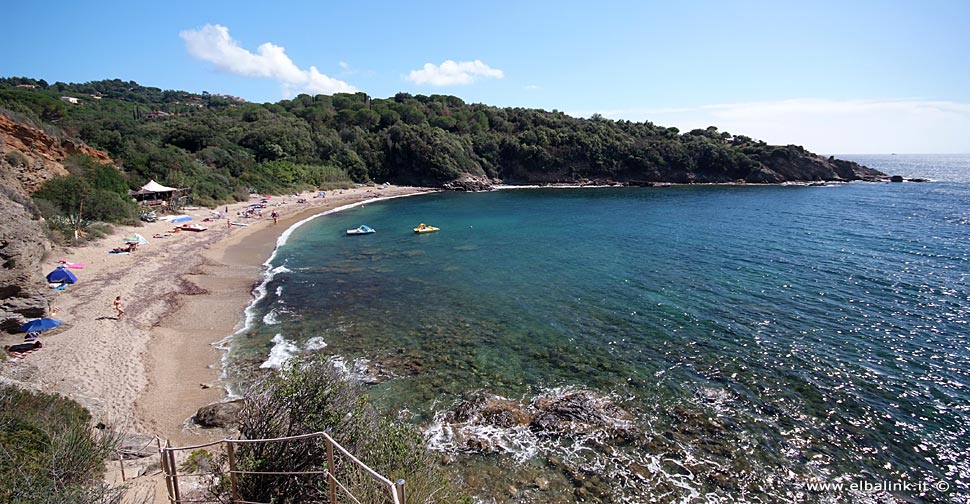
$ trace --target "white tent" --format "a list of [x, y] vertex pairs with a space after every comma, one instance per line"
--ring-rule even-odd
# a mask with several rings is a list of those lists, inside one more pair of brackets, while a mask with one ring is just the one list
[[148, 183], [141, 187], [140, 192], [167, 192], [178, 191], [178, 189], [164, 186], [158, 183], [151, 179]]
[[137, 190], [129, 191], [129, 195], [133, 197], [136, 201], [142, 202], [150, 205], [155, 204], [161, 204], [185, 193], [185, 190], [164, 186], [151, 179], [149, 182]]

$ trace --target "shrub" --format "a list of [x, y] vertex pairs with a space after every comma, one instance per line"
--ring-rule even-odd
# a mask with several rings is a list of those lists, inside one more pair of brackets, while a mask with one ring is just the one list
[[[254, 439], [284, 437], [330, 429], [335, 440], [369, 466], [392, 480], [405, 478], [409, 502], [453, 502], [461, 498], [455, 484], [434, 461], [434, 457], [427, 450], [420, 434], [412, 425], [380, 417], [369, 403], [360, 386], [345, 380], [332, 364], [318, 357], [293, 359], [280, 375], [267, 378], [255, 385], [240, 416], [240, 433], [243, 438]], [[327, 468], [326, 448], [322, 437], [288, 442], [241, 444], [237, 450], [237, 469], [251, 471], [321, 471]], [[328, 487], [325, 479], [313, 476], [300, 477], [246, 474], [239, 477], [240, 492], [246, 500], [265, 502], [327, 501]], [[390, 496], [344, 457], [338, 455], [335, 459], [337, 476], [361, 502], [382, 502]]]
[[115, 502], [120, 496], [121, 489], [108, 489], [101, 480], [104, 469], [104, 460], [117, 447], [117, 436], [110, 432], [101, 431], [93, 432], [89, 424], [91, 415], [76, 402], [59, 396], [31, 392], [3, 385], [0, 389], [0, 486], [0, 502], [68, 502], [86, 504]]
[[36, 200], [45, 200], [53, 204], [61, 215], [68, 215], [79, 212], [82, 195], [84, 198], [83, 215], [85, 219], [125, 224], [137, 224], [138, 220], [135, 206], [129, 199], [127, 193], [128, 187], [122, 175], [115, 169], [107, 165], [100, 164], [86, 156], [74, 156], [65, 164], [71, 174], [49, 179], [33, 195]]
[[126, 199], [114, 192], [101, 189], [95, 189], [89, 193], [84, 203], [84, 214], [86, 218], [126, 225], [136, 225], [140, 223], [136, 206]]

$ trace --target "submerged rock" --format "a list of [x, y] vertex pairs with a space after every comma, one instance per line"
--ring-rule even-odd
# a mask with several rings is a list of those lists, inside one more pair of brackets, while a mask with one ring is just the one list
[[530, 424], [533, 428], [546, 433], [564, 433], [568, 432], [591, 433], [597, 431], [605, 431], [613, 436], [632, 437], [636, 431], [632, 414], [624, 410], [606, 397], [597, 395], [589, 391], [573, 391], [561, 396], [535, 398], [531, 405], [538, 413]]
[[536, 435], [549, 436], [562, 436], [576, 434], [604, 433], [611, 437], [630, 438], [638, 434], [633, 415], [616, 404], [606, 397], [590, 391], [572, 391], [559, 395], [535, 397], [529, 404], [488, 394], [477, 394], [459, 403], [451, 410], [444, 413], [440, 418], [443, 424], [460, 427], [465, 437], [463, 445], [476, 451], [487, 452], [501, 451], [501, 446], [495, 442], [502, 437], [496, 435], [495, 428], [506, 431], [532, 432]]

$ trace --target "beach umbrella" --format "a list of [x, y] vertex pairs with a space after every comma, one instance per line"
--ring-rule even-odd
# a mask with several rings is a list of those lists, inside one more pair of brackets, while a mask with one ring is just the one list
[[124, 238], [124, 242], [129, 243], [134, 243], [140, 245], [147, 245], [148, 241], [141, 235], [136, 232], [133, 236], [129, 236]]
[[64, 264], [61, 264], [53, 271], [48, 274], [46, 278], [49, 283], [60, 283], [73, 284], [77, 282], [77, 277], [66, 268]]
[[19, 327], [19, 332], [41, 332], [61, 325], [61, 321], [49, 318], [40, 318], [28, 322]]

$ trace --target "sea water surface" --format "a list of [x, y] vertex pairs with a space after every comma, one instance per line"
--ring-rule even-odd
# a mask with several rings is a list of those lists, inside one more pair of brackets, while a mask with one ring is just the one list
[[[378, 202], [315, 219], [296, 229], [275, 254], [263, 297], [250, 308], [257, 322], [235, 338], [228, 358], [237, 372], [249, 365], [277, 366], [299, 351], [323, 352], [364, 382], [377, 408], [413, 421], [482, 502], [966, 502], [970, 495], [970, 156], [843, 156], [892, 174], [935, 179], [926, 183], [858, 183], [819, 187], [746, 186], [511, 190], [472, 194], [446, 193]], [[486, 397], [528, 407], [578, 391], [621, 410], [621, 426], [553, 432], [467, 414], [468, 406]], [[344, 231], [364, 223], [378, 230], [373, 236], [346, 236]], [[438, 233], [416, 236], [410, 229], [422, 222], [442, 228]], [[844, 485], [842, 489], [810, 487], [818, 482]]]

